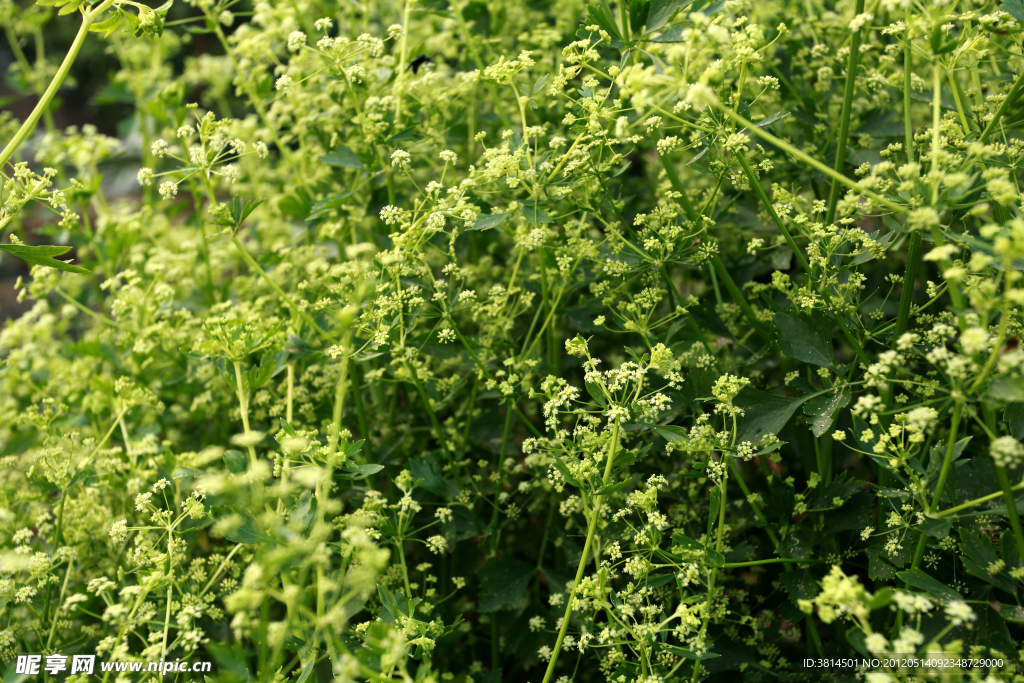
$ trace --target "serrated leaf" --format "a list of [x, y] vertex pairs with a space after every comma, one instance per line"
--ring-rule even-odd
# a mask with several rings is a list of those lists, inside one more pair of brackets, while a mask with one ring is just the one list
[[811, 315], [795, 312], [777, 312], [774, 317], [779, 348], [788, 357], [818, 366], [834, 369], [836, 360], [830, 333], [830, 321], [823, 313], [816, 311]]
[[620, 490], [625, 487], [631, 482], [628, 479], [614, 484], [610, 484], [601, 488], [594, 494], [603, 496], [610, 494]]
[[64, 254], [71, 250], [71, 246], [39, 246], [0, 244], [0, 251], [8, 253], [35, 265], [49, 267], [72, 273], [90, 273], [87, 269], [57, 260], [52, 257]]
[[848, 387], [844, 387], [831, 396], [827, 396], [824, 400], [805, 403], [802, 410], [809, 417], [808, 421], [812, 432], [816, 437], [820, 437], [831, 429], [837, 412], [849, 404], [852, 394]]
[[747, 441], [757, 444], [766, 434], [778, 434], [800, 406], [807, 401], [826, 392], [821, 392], [797, 398], [793, 398], [767, 393], [748, 386], [741, 391], [733, 401], [734, 406], [744, 409], [744, 414], [739, 423], [738, 441]]
[[952, 528], [952, 520], [949, 518], [931, 518], [926, 520], [917, 527], [918, 531], [923, 534], [939, 539], [944, 539], [948, 536]]
[[364, 479], [384, 469], [384, 465], [374, 464], [369, 464], [359, 465], [347, 463], [336, 471], [337, 476], [343, 479], [356, 481]]
[[174, 473], [172, 477], [174, 479], [179, 479], [187, 477], [199, 478], [207, 476], [207, 474], [204, 470], [191, 468], [179, 468]]

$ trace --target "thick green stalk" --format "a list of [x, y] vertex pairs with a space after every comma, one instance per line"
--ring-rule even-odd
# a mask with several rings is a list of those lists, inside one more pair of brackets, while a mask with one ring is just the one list
[[938, 507], [950, 470], [960, 421], [963, 409], [963, 403], [958, 401], [955, 406], [950, 425], [950, 430], [945, 453], [939, 477], [931, 503], [926, 513], [936, 509]]
[[70, 48], [52, 80], [27, 118], [0, 154], [0, 170], [7, 163], [17, 150], [34, 131], [40, 118], [47, 109], [53, 98], [65, 80], [87, 37], [91, 26], [99, 16], [114, 4], [115, 0], [106, 0], [101, 4], [90, 11], [82, 13], [82, 23]]
[[1016, 507], [1016, 503], [1013, 494], [1013, 488], [1010, 483], [1005, 467], [996, 464], [996, 472], [1008, 511], [1011, 527], [1020, 558], [1024, 562], [1024, 534]]
[[[838, 143], [834, 171], [840, 175], [846, 161], [847, 145], [848, 141], [853, 99], [855, 91], [861, 39], [861, 29], [852, 32], [850, 44], [843, 104], [841, 116]], [[834, 221], [840, 190], [839, 184], [834, 177], [829, 196], [825, 223], [830, 224]], [[864, 12], [864, 0], [856, 0], [854, 15], [855, 19]]]
[[[721, 498], [719, 503], [718, 526], [716, 532], [715, 551], [721, 554], [724, 536], [725, 518], [727, 503], [727, 476], [723, 475], [720, 487]], [[705, 611], [698, 639], [702, 642], [706, 636], [707, 629], [709, 624], [718, 568], [714, 567], [711, 571], [708, 584], [708, 590]], [[695, 664], [691, 681], [697, 681], [701, 668], [698, 660]], [[729, 457], [723, 454], [723, 457]]]
[[[587, 536], [575, 577], [567, 602], [566, 609], [553, 651], [543, 678], [542, 683], [550, 683], [571, 617], [576, 594], [583, 577], [599, 520], [601, 496], [595, 494], [592, 499], [591, 514], [588, 524]], [[610, 477], [613, 463], [615, 458], [619, 434], [619, 423], [615, 422], [613, 428], [607, 461], [602, 480], [603, 485], [607, 485]]]
[[[975, 499], [954, 507], [946, 509], [933, 514], [933, 517], [938, 518], [956, 514], [961, 511], [995, 499], [1005, 495], [1005, 491], [1001, 490], [1000, 491]], [[1010, 488], [1010, 492], [1024, 490], [1024, 482]]]

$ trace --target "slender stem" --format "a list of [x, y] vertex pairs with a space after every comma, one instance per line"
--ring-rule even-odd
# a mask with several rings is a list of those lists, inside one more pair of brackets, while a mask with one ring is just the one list
[[[984, 383], [994, 366], [1001, 352], [1006, 337], [1010, 315], [1011, 301], [1004, 290], [1003, 299], [1003, 305], [999, 330], [992, 350], [982, 370], [969, 388], [972, 393], [977, 391]], [[1007, 263], [1004, 273], [1004, 289], [1009, 288], [1009, 275], [1013, 266]]]
[[[568, 627], [574, 607], [575, 597], [583, 577], [584, 571], [589, 557], [600, 515], [600, 502], [601, 496], [595, 494], [592, 499], [590, 519], [588, 521], [588, 532], [573, 584], [567, 602], [566, 609], [553, 651], [543, 678], [542, 683], [550, 683]], [[615, 422], [613, 428], [607, 461], [602, 481], [604, 485], [608, 483], [616, 453], [619, 434], [619, 423]]]
[[979, 138], [978, 142], [984, 144], [992, 132], [1007, 110], [1015, 103], [1024, 87], [1024, 73], [1021, 73], [1017, 78], [1013, 86], [992, 118], [988, 123]]
[[766, 194], [743, 152], [735, 154], [750, 183], [755, 190], [776, 226], [782, 234], [804, 271], [813, 282], [814, 278], [810, 265], [803, 252], [799, 247], [781, 219], [778, 215]]
[[497, 476], [495, 483], [495, 489], [491, 521], [491, 554], [496, 552], [499, 539], [498, 526], [499, 508], [499, 499], [504, 476], [504, 465], [514, 412], [514, 404], [510, 401], [507, 407], [506, 416], [501, 444], [498, 456], [498, 461], [495, 468]]
[[771, 564], [784, 563], [809, 564], [814, 563], [825, 563], [829, 560], [813, 559], [774, 558], [744, 562], [724, 563], [724, 568], [728, 569], [733, 568], [739, 568]]
[[314, 320], [294, 302], [292, 298], [283, 291], [269, 276], [248, 252], [238, 239], [237, 236], [232, 234], [231, 237], [233, 243], [236, 247], [247, 264], [261, 276], [270, 286], [285, 304], [297, 315], [319, 334], [322, 338], [330, 340], [331, 336], [316, 324]]
[[908, 4], [905, 15], [905, 24], [907, 28], [907, 38], [904, 48], [904, 65], [903, 100], [904, 122], [905, 143], [908, 162], [914, 162], [914, 146], [912, 116], [912, 40], [910, 36], [910, 20], [911, 8]]
[[[847, 67], [844, 97], [841, 116], [838, 143], [834, 168], [835, 174], [840, 174], [846, 162], [847, 146], [848, 141], [853, 100], [855, 91], [861, 39], [861, 29], [852, 31]], [[838, 179], [833, 177], [828, 203], [825, 223], [830, 224], [834, 221], [840, 190]], [[864, 12], [864, 0], [856, 0], [854, 15], [855, 19]]]
[[454, 461], [447, 443], [443, 429], [430, 402], [429, 397], [424, 389], [415, 369], [410, 362], [406, 362], [405, 365], [410, 374], [416, 389], [427, 412], [446, 460], [450, 466], [454, 468]]
[[[764, 326], [733, 280], [717, 255], [711, 256], [711, 262], [714, 270], [722, 280], [730, 294], [745, 316], [760, 336], [768, 340], [769, 336]], [[696, 227], [699, 223], [701, 217], [692, 203], [678, 174], [667, 154], [659, 157], [674, 190], [680, 194], [680, 202], [689, 221], [693, 222]]]
[[34, 131], [40, 118], [47, 109], [53, 98], [65, 80], [85, 41], [93, 22], [104, 12], [113, 5], [116, 0], [106, 0], [90, 11], [83, 11], [81, 25], [70, 48], [52, 80], [27, 118], [0, 154], [0, 169], [6, 164], [17, 150]]
[[948, 438], [947, 445], [939, 477], [931, 503], [926, 513], [937, 508], [947, 480], [951, 466], [953, 453], [957, 439], [956, 439], [963, 408], [963, 403], [958, 401], [955, 406], [950, 425], [950, 432]]
[[825, 175], [841, 183], [845, 184], [858, 193], [870, 198], [891, 211], [899, 213], [908, 213], [909, 207], [897, 204], [886, 199], [873, 191], [861, 187], [859, 183], [835, 171], [791, 144], [758, 127], [752, 122], [716, 101], [715, 106], [741, 126], [750, 132]]
[[1005, 467], [996, 464], [996, 471], [997, 475], [1007, 508], [1010, 520], [1010, 524], [1021, 561], [1024, 562], [1024, 534], [1016, 507], [1016, 502], [1013, 495], [1013, 491], [1014, 487], [1011, 486]]
[[[953, 515], [963, 510], [988, 502], [1005, 495], [1005, 491], [1001, 490], [981, 497], [951, 508], [945, 509], [936, 513], [932, 513], [934, 518], [941, 518], [946, 516]], [[1011, 492], [1016, 491], [1024, 490], [1024, 483], [1010, 487]]]
[[[722, 550], [725, 524], [725, 515], [727, 504], [727, 475], [723, 474], [720, 489], [721, 495], [718, 512], [718, 526], [716, 532], [715, 551], [720, 554]], [[710, 620], [718, 567], [713, 567], [710, 574], [708, 584], [708, 590], [704, 614], [698, 640], [703, 643]], [[692, 680], [697, 682], [701, 668], [698, 660], [694, 665]], [[721, 457], [729, 457], [724, 455]]]
[[[248, 395], [244, 388], [243, 383], [241, 369], [241, 363], [237, 361], [233, 363], [236, 380], [236, 387], [244, 433], [247, 438], [251, 435], [248, 417]], [[248, 451], [252, 465], [255, 466], [257, 462], [257, 458], [254, 447], [252, 443], [247, 443]]]

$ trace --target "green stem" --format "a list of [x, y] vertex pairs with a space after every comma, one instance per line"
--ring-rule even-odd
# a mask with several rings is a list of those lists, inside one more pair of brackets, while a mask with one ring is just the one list
[[0, 169], [6, 164], [17, 150], [34, 131], [40, 118], [47, 109], [53, 98], [65, 80], [85, 41], [93, 22], [104, 12], [113, 5], [116, 0], [104, 0], [104, 2], [88, 12], [82, 12], [82, 23], [69, 50], [49, 85], [43, 93], [38, 102], [11, 140], [0, 154]]
[[[975, 499], [954, 507], [946, 509], [936, 513], [933, 513], [933, 517], [938, 518], [956, 514], [957, 512], [974, 507], [983, 503], [988, 502], [1005, 495], [1005, 491], [1001, 490], [994, 493]], [[1024, 490], [1024, 483], [1010, 487], [1010, 492]]]
[[811, 267], [802, 251], [799, 247], [781, 219], [778, 215], [749, 164], [744, 153], [740, 152], [736, 155], [750, 183], [755, 190], [776, 226], [782, 234], [804, 271], [813, 282], [815, 278], [812, 273]]
[[838, 182], [846, 185], [858, 193], [870, 198], [891, 211], [898, 213], [907, 213], [910, 208], [890, 201], [873, 191], [862, 188], [858, 183], [835, 171], [791, 144], [758, 127], [747, 119], [716, 101], [714, 105], [721, 111], [736, 122], [750, 132], [818, 171]]
[[912, 116], [912, 41], [910, 37], [910, 6], [908, 5], [905, 15], [905, 24], [908, 28], [907, 42], [904, 46], [904, 72], [903, 95], [904, 127], [906, 151], [908, 162], [914, 162], [914, 146]]
[[[727, 476], [723, 475], [720, 487], [721, 495], [718, 512], [718, 527], [716, 531], [716, 538], [715, 551], [721, 554], [724, 536], [725, 516], [727, 504]], [[698, 638], [702, 644], [705, 638], [710, 619], [718, 568], [712, 568], [709, 578], [705, 612]], [[691, 681], [697, 681], [701, 670], [700, 662], [696, 661]], [[723, 454], [723, 457], [729, 457]]]
[[1010, 520], [1011, 527], [1020, 558], [1024, 562], [1024, 532], [1022, 529], [1013, 494], [1013, 488], [1010, 483], [1005, 467], [996, 464], [996, 472], [1008, 511]]
[[1014, 104], [1021, 93], [1022, 88], [1024, 88], [1024, 72], [1018, 76], [1010, 91], [998, 109], [981, 134], [978, 141], [979, 143], [984, 144], [989, 136], [1008, 109]]
[[[601, 496], [595, 495], [592, 500], [591, 509], [591, 516], [588, 522], [588, 532], [573, 584], [567, 602], [566, 609], [553, 651], [543, 678], [542, 683], [550, 683], [571, 617], [576, 594], [580, 586], [593, 542], [600, 515], [600, 502]], [[619, 434], [619, 424], [617, 421], [613, 427], [608, 457], [602, 481], [603, 485], [607, 485], [611, 474], [612, 467], [615, 457]]]
[[433, 427], [445, 458], [450, 467], [454, 468], [454, 462], [450, 451], [441, 425], [430, 403], [429, 397], [426, 393], [419, 379], [414, 367], [406, 360], [405, 365], [411, 376], [416, 389], [419, 395]]
[[[848, 141], [853, 100], [855, 91], [861, 39], [861, 29], [852, 32], [848, 60], [843, 104], [840, 123], [838, 144], [834, 168], [835, 173], [840, 174], [846, 162], [847, 146]], [[825, 224], [834, 223], [836, 207], [839, 198], [840, 188], [837, 179], [833, 177], [828, 203]], [[856, 0], [854, 14], [855, 18], [864, 12], [864, 0]]]
[[947, 445], [939, 477], [932, 500], [927, 513], [937, 508], [947, 480], [951, 466], [954, 449], [963, 407], [963, 403], [958, 401], [955, 406], [950, 425], [950, 432], [948, 438]]

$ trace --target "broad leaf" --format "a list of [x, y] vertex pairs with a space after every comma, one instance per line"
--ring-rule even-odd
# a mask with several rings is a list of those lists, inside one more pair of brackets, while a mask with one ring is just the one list
[[478, 216], [472, 226], [465, 229], [473, 231], [487, 230], [496, 227], [506, 220], [511, 214], [511, 212], [482, 215]]
[[813, 394], [798, 398], [791, 398], [768, 393], [746, 386], [734, 400], [734, 405], [744, 410], [744, 415], [739, 421], [738, 441], [747, 441], [757, 444], [766, 434], [778, 434], [801, 405], [810, 399], [821, 394]]
[[824, 313], [817, 311], [810, 315], [792, 312], [777, 312], [774, 317], [779, 347], [786, 356], [811, 364], [834, 369], [836, 362], [830, 331], [831, 327], [830, 321]]
[[[536, 570], [535, 566], [510, 557], [489, 559], [478, 572], [480, 579], [479, 607], [478, 611], [483, 613], [515, 608], [524, 594], [528, 585]], [[552, 587], [556, 593], [561, 587]]]
[[852, 395], [848, 386], [841, 389], [823, 400], [806, 403], [803, 407], [803, 411], [809, 417], [808, 421], [815, 436], [820, 437], [831, 429], [837, 412], [849, 404]]
[[347, 147], [339, 145], [325, 155], [319, 157], [320, 161], [332, 166], [360, 170], [364, 168], [363, 162], [355, 154], [352, 150]]

